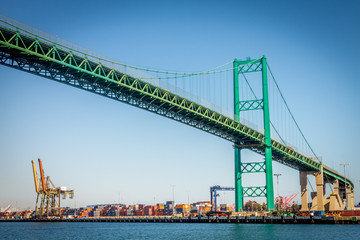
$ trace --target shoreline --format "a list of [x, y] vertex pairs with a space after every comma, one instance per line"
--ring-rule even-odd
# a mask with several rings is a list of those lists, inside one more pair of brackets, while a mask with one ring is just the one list
[[227, 223], [234, 224], [238, 223], [263, 224], [341, 224], [360, 224], [360, 217], [334, 217], [312, 216], [300, 216], [288, 217], [280, 216], [278, 217], [208, 217], [162, 217], [111, 217], [89, 218], [77, 218], [55, 219], [32, 219], [28, 218], [18, 219], [0, 219], [0, 223], [3, 222], [120, 222], [131, 222], [136, 223], [140, 222], [147, 223]]

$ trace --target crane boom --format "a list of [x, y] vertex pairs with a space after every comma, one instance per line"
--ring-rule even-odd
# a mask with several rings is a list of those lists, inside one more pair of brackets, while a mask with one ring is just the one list
[[69, 193], [71, 199], [74, 195], [74, 190], [69, 190], [65, 187], [56, 187], [51, 180], [49, 176], [45, 176], [43, 167], [42, 162], [39, 157], [38, 161], [39, 165], [39, 173], [37, 172], [35, 164], [33, 160], [31, 161], [33, 170], [35, 185], [35, 189], [37, 193], [37, 196], [35, 208], [35, 217], [38, 218], [54, 218], [52, 217], [61, 218], [61, 209], [60, 205], [61, 201], [60, 199], [66, 199], [66, 197]]
[[46, 191], [46, 186], [45, 181], [44, 174], [42, 166], [42, 163], [40, 159], [38, 159], [40, 171], [41, 176], [41, 180], [43, 189], [43, 191]]
[[31, 163], [32, 161], [33, 175], [34, 175], [35, 189], [38, 194], [39, 191], [39, 186], [37, 174], [35, 164], [35, 163], [32, 159]]

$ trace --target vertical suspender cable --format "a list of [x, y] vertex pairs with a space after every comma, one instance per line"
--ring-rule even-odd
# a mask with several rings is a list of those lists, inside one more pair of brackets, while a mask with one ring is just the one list
[[282, 99], [284, 102], [287, 109], [290, 114], [291, 117], [299, 131], [301, 135], [310, 149], [311, 151], [317, 159], [321, 162], [321, 161], [316, 154], [308, 142], [301, 130], [291, 111], [288, 105], [283, 96], [282, 92], [281, 92], [279, 87], [275, 79], [273, 74], [272, 73], [269, 64], [268, 67], [270, 73], [277, 88], [280, 94]]

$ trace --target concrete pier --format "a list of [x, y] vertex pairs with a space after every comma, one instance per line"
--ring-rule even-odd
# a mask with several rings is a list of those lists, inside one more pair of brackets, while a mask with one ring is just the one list
[[[301, 171], [300, 174], [301, 200], [301, 207], [300, 211], [340, 211], [345, 209], [345, 205], [347, 210], [354, 210], [354, 191], [348, 184], [345, 189], [345, 183], [340, 186], [339, 179], [332, 180], [324, 179], [323, 169], [321, 167], [321, 170], [316, 172], [309, 172]], [[316, 192], [311, 192], [312, 202], [310, 210], [309, 208], [307, 182], [307, 176], [311, 174], [315, 176], [316, 184]], [[333, 191], [330, 192], [330, 197], [326, 199], [325, 190], [325, 183], [332, 184]], [[344, 203], [346, 199], [346, 204]]]

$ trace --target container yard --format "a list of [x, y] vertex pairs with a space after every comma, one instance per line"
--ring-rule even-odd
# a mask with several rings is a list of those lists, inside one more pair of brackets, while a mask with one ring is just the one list
[[[134, 205], [114, 204], [103, 204], [90, 206], [83, 208], [61, 208], [61, 217], [36, 218], [35, 211], [28, 210], [12, 212], [8, 211], [0, 213], [0, 221], [3, 222], [9, 221], [24, 222], [30, 221], [35, 222], [57, 222], [61, 221], [68, 222], [141, 222], [196, 223], [271, 223], [284, 224], [288, 223], [311, 224], [360, 224], [360, 210], [342, 211], [332, 213], [320, 212], [322, 211], [309, 212], [287, 213], [261, 211], [263, 212], [231, 212], [231, 209], [225, 204], [220, 205], [216, 214], [212, 214], [210, 202], [205, 201], [188, 204], [176, 204], [172, 201], [167, 201], [166, 203], [153, 205], [138, 204]], [[224, 212], [230, 210], [230, 215], [219, 214]]]
[[9, 205], [0, 211], [0, 221], [4, 222], [7, 221], [42, 221], [49, 222], [54, 221], [79, 222], [166, 222], [189, 223], [303, 223], [313, 224], [315, 223], [338, 224], [360, 224], [360, 206], [356, 206], [350, 210], [328, 211], [300, 211], [298, 206], [290, 201], [298, 194], [294, 194], [289, 198], [278, 197], [275, 203], [277, 211], [267, 211], [266, 204], [265, 206], [250, 200], [244, 204], [244, 211], [237, 212], [228, 204], [221, 204], [217, 207], [217, 191], [233, 191], [233, 187], [223, 187], [216, 185], [210, 188], [210, 201], [202, 201], [189, 204], [185, 204], [181, 203], [177, 204], [173, 201], [169, 201], [152, 205], [140, 204], [127, 205], [123, 204], [98, 204], [80, 208], [60, 207], [61, 199], [65, 199], [68, 194], [72, 199], [74, 195], [74, 190], [69, 190], [65, 187], [55, 187], [51, 181], [49, 176], [45, 176], [41, 160], [38, 158], [39, 166], [39, 175], [36, 169], [34, 161], [32, 161], [35, 189], [37, 196], [35, 210], [30, 210], [30, 206], [26, 210], [20, 211], [14, 208], [12, 210]]

